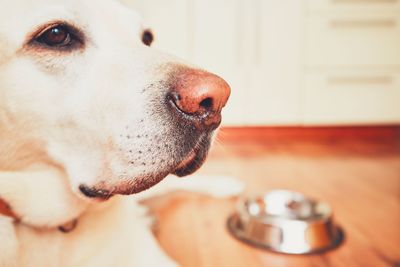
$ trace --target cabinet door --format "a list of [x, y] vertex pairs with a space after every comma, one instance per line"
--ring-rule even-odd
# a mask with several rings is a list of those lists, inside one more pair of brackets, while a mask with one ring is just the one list
[[225, 113], [225, 122], [229, 124], [242, 125], [283, 124], [300, 124], [300, 47], [302, 28], [302, 11], [300, 1], [282, 0], [195, 0], [194, 48], [195, 61], [210, 70], [219, 73], [232, 84], [232, 96]]
[[302, 27], [303, 23], [301, 1], [285, 0], [124, 0], [141, 13], [155, 31], [156, 35], [155, 46], [190, 61], [194, 64], [221, 75], [231, 84], [232, 94], [227, 107], [224, 111], [224, 124], [235, 125], [287, 124], [299, 124], [301, 120], [300, 115], [300, 48]]
[[305, 0], [306, 8], [307, 12], [314, 13], [319, 13], [334, 12], [338, 14], [373, 13], [371, 14], [378, 13], [387, 12], [388, 10], [396, 12], [400, 11], [400, 0]]
[[307, 63], [310, 66], [355, 66], [368, 65], [384, 67], [387, 66], [400, 66], [400, 12], [394, 13], [382, 13], [373, 14], [356, 14], [338, 15], [334, 14], [314, 15], [308, 17], [306, 26], [307, 28], [306, 53]]
[[155, 37], [154, 47], [166, 51], [171, 54], [178, 56], [186, 60], [192, 60], [193, 58], [191, 47], [192, 26], [191, 9], [191, 1], [185, 0], [121, 0], [126, 4], [134, 9], [143, 17], [145, 24], [150, 26], [154, 33]]
[[253, 99], [257, 101], [257, 105], [253, 106], [252, 112], [262, 114], [262, 120], [254, 121], [258, 124], [286, 124], [295, 125], [301, 123], [301, 116], [300, 112], [301, 102], [301, 72], [302, 68], [301, 55], [301, 44], [303, 41], [303, 29], [304, 19], [302, 11], [302, 1], [284, 0], [258, 0], [259, 5], [255, 9], [260, 10], [259, 14], [259, 19], [256, 23], [255, 28], [259, 23], [259, 27], [254, 43], [258, 52], [256, 56], [257, 60], [253, 68], [254, 78], [254, 84]]
[[336, 69], [338, 70], [311, 71], [306, 74], [305, 83], [305, 96], [304, 107], [305, 123], [310, 125], [317, 124], [358, 124], [381, 123], [398, 123], [400, 120], [400, 73], [395, 70], [366, 69], [362, 70], [350, 70]]

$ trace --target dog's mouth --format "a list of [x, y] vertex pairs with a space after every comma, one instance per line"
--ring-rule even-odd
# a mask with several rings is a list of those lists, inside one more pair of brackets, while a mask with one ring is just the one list
[[180, 177], [186, 176], [193, 173], [201, 167], [205, 160], [208, 152], [208, 144], [205, 146], [201, 145], [197, 145], [189, 154], [175, 169], [172, 173], [177, 176]]
[[83, 184], [79, 186], [79, 188], [80, 192], [86, 197], [88, 198], [100, 200], [107, 200], [113, 196], [114, 194], [114, 193], [108, 190], [95, 188], [96, 187], [90, 187], [86, 185]]
[[175, 174], [180, 177], [185, 175], [180, 175], [181, 173], [185, 173], [186, 171], [186, 170], [190, 169], [190, 166], [193, 165], [197, 157], [197, 153], [194, 151], [192, 151], [188, 156], [188, 157], [181, 162], [176, 168], [174, 172], [174, 174]]
[[136, 178], [131, 181], [127, 182], [123, 185], [115, 187], [111, 190], [96, 186], [92, 187], [83, 184], [78, 187], [80, 191], [85, 197], [101, 201], [107, 200], [116, 194], [123, 195], [127, 195], [139, 193], [152, 187], [161, 181], [169, 174], [173, 174], [179, 177], [183, 177], [192, 174], [202, 166], [207, 156], [209, 148], [210, 140], [208, 135], [203, 138], [200, 138], [192, 150], [180, 161], [176, 165], [171, 167], [170, 170], [163, 170], [157, 173], [150, 174], [142, 177]]

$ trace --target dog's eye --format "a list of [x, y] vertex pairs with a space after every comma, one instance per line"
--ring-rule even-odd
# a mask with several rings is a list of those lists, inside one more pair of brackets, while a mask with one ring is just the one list
[[45, 44], [48, 46], [55, 47], [67, 46], [71, 44], [72, 38], [71, 34], [66, 26], [55, 26], [51, 28], [44, 31], [37, 39], [38, 42]]
[[47, 50], [67, 51], [71, 51], [77, 49], [83, 48], [85, 44], [85, 37], [81, 30], [67, 23], [63, 22], [53, 23], [42, 27], [42, 30], [36, 32], [27, 44], [29, 46]]
[[142, 41], [146, 46], [150, 46], [152, 43], [154, 39], [153, 33], [149, 30], [145, 30], [142, 34]]

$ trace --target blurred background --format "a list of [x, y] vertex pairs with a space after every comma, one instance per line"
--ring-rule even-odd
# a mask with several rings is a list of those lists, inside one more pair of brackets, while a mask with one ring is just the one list
[[123, 0], [140, 12], [154, 32], [156, 37], [155, 47], [171, 53], [221, 75], [232, 85], [233, 91], [232, 97], [224, 118], [225, 125], [247, 126], [253, 125], [339, 125], [400, 123], [400, 71], [400, 2], [396, 0], [184, 0]]
[[157, 236], [169, 255], [185, 266], [384, 266], [391, 267], [400, 266], [400, 0], [123, 0], [126, 4], [138, 11], [155, 34], [154, 47], [178, 56], [225, 78], [232, 85], [232, 96], [224, 114], [223, 126], [209, 159], [200, 172], [204, 175], [237, 177], [246, 184], [245, 196], [279, 188], [290, 189], [327, 202], [333, 207], [337, 221], [343, 226], [346, 234], [345, 242], [337, 249], [323, 254], [296, 257], [271, 253], [248, 246], [232, 238], [226, 230], [226, 219], [233, 212], [236, 200], [220, 200], [181, 193], [150, 203], [160, 219]]

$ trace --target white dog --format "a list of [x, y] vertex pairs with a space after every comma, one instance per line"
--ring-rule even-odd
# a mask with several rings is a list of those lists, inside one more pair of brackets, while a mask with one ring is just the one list
[[[1, 0], [0, 21], [0, 266], [34, 267], [59, 266], [172, 266], [176, 265], [159, 248], [149, 229], [144, 209], [137, 203], [137, 199], [146, 196], [152, 190], [131, 196], [113, 196], [138, 193], [156, 184], [169, 174], [183, 176], [193, 173], [205, 159], [213, 132], [220, 123], [221, 111], [230, 94], [229, 86], [220, 78], [212, 74], [190, 67], [174, 58], [150, 49], [152, 34], [143, 27], [138, 16], [118, 3], [106, 0]], [[205, 191], [222, 196], [239, 191], [239, 185], [227, 191], [227, 179], [203, 180], [196, 178], [186, 185], [176, 179], [163, 187], [177, 187]]]

